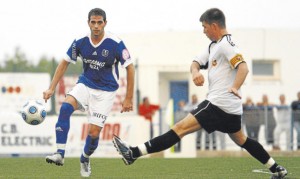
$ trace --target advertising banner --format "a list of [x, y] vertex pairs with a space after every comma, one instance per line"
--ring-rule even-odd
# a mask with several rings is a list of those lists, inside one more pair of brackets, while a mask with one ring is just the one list
[[[43, 93], [50, 84], [50, 75], [47, 73], [0, 73], [0, 86], [1, 90], [0, 95], [0, 112], [15, 111], [19, 111], [26, 102], [30, 99], [37, 99], [41, 100], [43, 97]], [[46, 110], [49, 111], [51, 110], [51, 100], [50, 98], [46, 106]]]
[[[42, 124], [35, 126], [25, 123], [19, 113], [5, 112], [0, 112], [0, 155], [40, 155], [52, 153], [56, 151], [55, 132], [55, 125], [57, 120], [57, 116], [47, 116], [45, 121]], [[144, 142], [149, 139], [150, 127], [149, 122], [142, 117], [135, 115], [126, 115], [113, 116], [109, 117], [101, 133], [98, 147], [93, 156], [96, 157], [120, 157], [113, 145], [112, 138], [114, 134], [120, 136], [125, 141], [133, 145], [136, 145]], [[66, 157], [77, 157], [81, 154], [85, 141], [86, 136], [88, 133], [88, 124], [85, 116], [71, 116], [71, 124], [66, 149]]]

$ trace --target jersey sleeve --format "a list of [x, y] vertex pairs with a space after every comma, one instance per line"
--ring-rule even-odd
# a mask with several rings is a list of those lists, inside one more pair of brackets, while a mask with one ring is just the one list
[[195, 62], [199, 63], [201, 69], [206, 69], [208, 68], [209, 52], [210, 51], [206, 50], [204, 51], [200, 54], [196, 56], [193, 60]]
[[122, 67], [124, 68], [133, 63], [129, 52], [124, 43], [122, 42], [124, 41], [120, 41], [119, 45], [118, 43], [117, 58], [121, 64]]
[[234, 45], [234, 46], [230, 44], [227, 44], [223, 46], [223, 49], [222, 49], [226, 58], [227, 59], [228, 59], [230, 65], [233, 69], [237, 67], [240, 63], [244, 62], [244, 61], [243, 57], [238, 48]]
[[78, 42], [77, 40], [76, 42], [76, 38], [72, 43], [68, 50], [66, 54], [65, 60], [74, 64], [76, 63], [77, 59], [77, 58], [79, 55], [78, 44], [77, 46]]

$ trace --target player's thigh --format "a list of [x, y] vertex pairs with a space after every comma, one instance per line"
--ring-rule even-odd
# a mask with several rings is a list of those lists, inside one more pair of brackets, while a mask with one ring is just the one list
[[189, 113], [186, 117], [181, 120], [172, 127], [172, 130], [181, 138], [186, 135], [190, 133], [194, 132], [202, 128], [201, 127], [201, 126], [197, 120], [193, 115]]
[[234, 133], [230, 133], [228, 134], [230, 137], [237, 145], [242, 146], [246, 141], [247, 137], [243, 131], [242, 129]]
[[67, 98], [66, 96], [65, 102], [67, 102], [73, 105], [74, 109], [78, 109], [82, 111], [83, 111], [87, 110], [88, 106], [89, 92], [90, 88], [81, 83], [77, 83], [67, 94]]

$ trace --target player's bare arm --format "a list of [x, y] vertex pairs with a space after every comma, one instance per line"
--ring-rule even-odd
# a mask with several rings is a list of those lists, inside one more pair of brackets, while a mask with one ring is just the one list
[[237, 72], [236, 77], [234, 81], [233, 85], [229, 90], [229, 92], [233, 93], [235, 95], [240, 98], [241, 98], [240, 94], [238, 94], [238, 91], [241, 86], [244, 82], [249, 71], [246, 63], [244, 62], [243, 62], [239, 64], [237, 68]]
[[203, 76], [200, 72], [200, 65], [196, 62], [192, 62], [190, 69], [192, 76], [193, 81], [196, 86], [203, 86], [204, 82], [205, 81]]
[[124, 112], [129, 112], [133, 110], [133, 98], [134, 84], [134, 80], [135, 70], [133, 64], [131, 64], [126, 67], [127, 73], [127, 89], [125, 98], [123, 102], [122, 107], [121, 113]]
[[44, 99], [46, 103], [47, 101], [54, 93], [56, 87], [59, 81], [62, 77], [67, 69], [69, 64], [69, 62], [67, 62], [67, 61], [63, 59], [59, 64], [57, 67], [51, 83], [49, 89], [47, 89], [47, 90], [43, 92], [43, 99]]

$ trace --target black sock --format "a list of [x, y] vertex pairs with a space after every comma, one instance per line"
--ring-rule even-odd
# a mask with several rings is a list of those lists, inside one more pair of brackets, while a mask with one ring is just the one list
[[276, 167], [279, 165], [276, 163], [270, 168], [268, 169], [273, 173], [277, 172], [276, 171]]
[[141, 156], [141, 154], [138, 148], [139, 147], [130, 147], [130, 150], [131, 148], [133, 158], [137, 158]]
[[[160, 136], [154, 138], [145, 143], [144, 143], [149, 154], [152, 153], [159, 152], [169, 148], [179, 142], [180, 140], [179, 136], [172, 130], [169, 130], [168, 132]], [[133, 157], [136, 157], [134, 158], [141, 156], [141, 154], [138, 148], [139, 147], [132, 147], [131, 149], [133, 153]]]
[[241, 147], [245, 149], [255, 158], [263, 164], [266, 164], [270, 158], [270, 156], [262, 146], [261, 144], [254, 140], [249, 138], [247, 138], [246, 141]]

